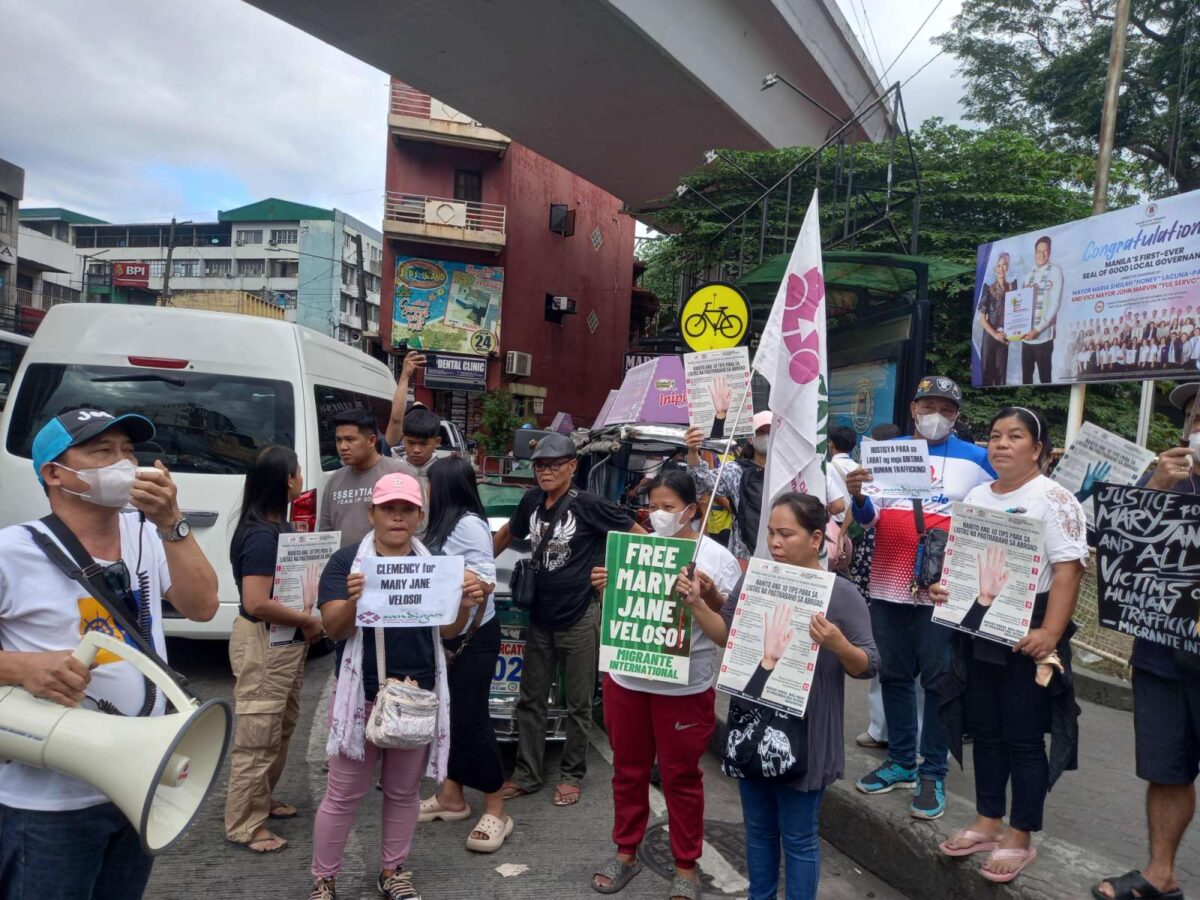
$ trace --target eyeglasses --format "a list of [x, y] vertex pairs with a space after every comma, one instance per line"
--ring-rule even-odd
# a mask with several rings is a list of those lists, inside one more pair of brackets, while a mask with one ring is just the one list
[[535, 472], [556, 472], [572, 460], [566, 458], [554, 460], [539, 460], [533, 462], [533, 468]]

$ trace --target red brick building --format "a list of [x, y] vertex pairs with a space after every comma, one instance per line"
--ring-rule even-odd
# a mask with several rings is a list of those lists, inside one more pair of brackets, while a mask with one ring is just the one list
[[516, 396], [520, 411], [547, 425], [556, 412], [570, 413], [578, 424], [590, 423], [623, 372], [623, 356], [629, 338], [633, 272], [634, 220], [619, 212], [621, 200], [518, 143], [402, 83], [393, 81], [389, 116], [380, 337], [384, 347], [418, 346], [437, 353], [438, 365], [417, 388], [418, 397], [471, 433], [477, 428], [481, 391], [507, 387]]

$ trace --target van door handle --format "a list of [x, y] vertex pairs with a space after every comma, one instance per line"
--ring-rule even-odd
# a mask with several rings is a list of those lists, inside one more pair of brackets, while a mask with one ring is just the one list
[[191, 528], [206, 528], [215, 525], [219, 515], [217, 511], [189, 510], [184, 510], [183, 514]]

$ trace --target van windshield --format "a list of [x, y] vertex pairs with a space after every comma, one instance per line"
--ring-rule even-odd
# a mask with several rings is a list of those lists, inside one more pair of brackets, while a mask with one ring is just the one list
[[158, 458], [175, 473], [243, 474], [259, 448], [272, 443], [294, 447], [295, 413], [292, 385], [283, 381], [176, 370], [157, 370], [120, 367], [47, 364], [29, 364], [15, 399], [7, 439], [8, 453], [31, 459], [33, 438], [47, 419], [78, 406], [95, 406], [118, 415], [129, 411], [144, 415], [156, 425], [156, 438], [135, 448], [140, 463], [148, 465]]

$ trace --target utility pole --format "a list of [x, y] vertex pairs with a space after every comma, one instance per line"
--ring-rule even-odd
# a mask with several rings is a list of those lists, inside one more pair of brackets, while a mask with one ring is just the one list
[[[1130, 0], [1117, 0], [1112, 27], [1109, 62], [1104, 95], [1092, 209], [1092, 215], [1103, 214], [1107, 209], [1109, 174], [1114, 143], [1120, 84], [1122, 80], [1125, 55], [1126, 36], [1130, 10]], [[1085, 384], [1074, 384], [1071, 389], [1065, 439], [1068, 447], [1082, 426], [1085, 396]], [[1153, 381], [1143, 382], [1142, 409], [1148, 420], [1147, 399], [1152, 398]]]
[[172, 305], [170, 298], [170, 293], [169, 286], [171, 274], [173, 252], [175, 245], [175, 240], [176, 218], [172, 217], [170, 224], [167, 251], [163, 276], [162, 289], [160, 293], [161, 305], [166, 306]]
[[365, 336], [368, 324], [365, 279], [363, 243], [361, 234], [354, 234], [353, 239], [356, 251], [356, 276], [360, 325], [360, 335], [359, 348], [365, 350], [366, 340]]

